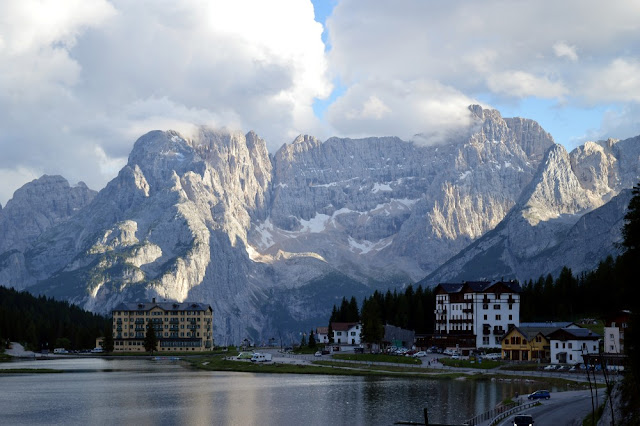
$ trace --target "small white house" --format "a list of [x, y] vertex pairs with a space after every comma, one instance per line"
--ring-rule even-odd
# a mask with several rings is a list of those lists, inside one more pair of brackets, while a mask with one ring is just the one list
[[584, 328], [563, 328], [550, 333], [547, 337], [550, 342], [551, 364], [571, 364], [584, 363], [583, 354], [595, 354], [599, 353], [599, 343], [600, 335]]
[[331, 324], [333, 336], [333, 343], [338, 344], [359, 345], [361, 342], [361, 331], [362, 327], [360, 323], [345, 323], [335, 322]]
[[317, 327], [315, 333], [315, 337], [317, 345], [318, 344], [328, 344], [329, 342], [329, 336], [328, 327]]

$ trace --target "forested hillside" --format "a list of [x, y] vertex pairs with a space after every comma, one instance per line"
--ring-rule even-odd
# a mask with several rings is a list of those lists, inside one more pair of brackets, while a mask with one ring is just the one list
[[95, 339], [104, 334], [104, 330], [110, 328], [110, 321], [105, 317], [85, 311], [74, 305], [44, 297], [36, 297], [28, 293], [0, 287], [0, 338], [4, 343], [8, 340], [23, 343], [31, 350], [52, 349], [56, 347], [64, 347], [70, 350], [91, 348], [95, 347]]

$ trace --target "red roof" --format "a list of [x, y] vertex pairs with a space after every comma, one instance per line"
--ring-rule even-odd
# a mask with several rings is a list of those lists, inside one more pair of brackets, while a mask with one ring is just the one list
[[341, 322], [334, 322], [330, 324], [333, 331], [347, 331], [355, 326], [359, 324], [360, 323], [354, 322], [343, 323]]

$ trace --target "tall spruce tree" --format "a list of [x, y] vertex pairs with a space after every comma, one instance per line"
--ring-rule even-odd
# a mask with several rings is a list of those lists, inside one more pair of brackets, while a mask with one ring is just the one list
[[147, 323], [147, 331], [144, 340], [144, 346], [146, 351], [152, 354], [156, 348], [158, 342], [153, 323], [152, 323], [150, 319]]

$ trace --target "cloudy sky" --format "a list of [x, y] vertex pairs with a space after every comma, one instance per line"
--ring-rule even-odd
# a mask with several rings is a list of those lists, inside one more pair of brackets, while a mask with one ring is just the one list
[[467, 106], [473, 102], [500, 110], [503, 115], [533, 118], [570, 150], [586, 140], [640, 135], [640, 2], [624, 0], [503, 1], [351, 0], [3, 0], [0, 4], [0, 201], [3, 206], [19, 186], [44, 174], [61, 174], [74, 184], [82, 179], [93, 189], [101, 189], [124, 164], [135, 139], [151, 129], [174, 129], [188, 133], [197, 124], [253, 130], [265, 139], [272, 152], [302, 132], [324, 139], [334, 135], [352, 137], [394, 135], [409, 139], [420, 133], [428, 136], [420, 143], [442, 143], [448, 133], [468, 123]]

